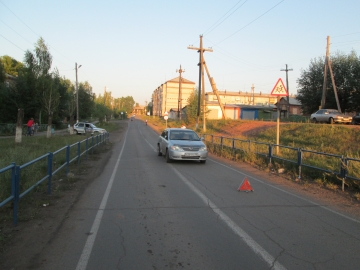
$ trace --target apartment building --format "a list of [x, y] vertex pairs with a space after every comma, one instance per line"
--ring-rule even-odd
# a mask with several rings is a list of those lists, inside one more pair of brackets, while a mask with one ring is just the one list
[[[167, 81], [162, 84], [153, 91], [152, 97], [153, 111], [153, 115], [158, 116], [163, 116], [165, 112], [169, 113], [171, 108], [178, 108], [179, 100], [179, 94], [180, 76]], [[188, 104], [187, 101], [192, 92], [195, 90], [195, 83], [186, 79], [181, 76], [181, 107], [183, 108]]]

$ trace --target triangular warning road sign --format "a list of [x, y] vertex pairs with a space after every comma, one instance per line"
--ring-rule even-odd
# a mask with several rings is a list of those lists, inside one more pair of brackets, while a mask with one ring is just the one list
[[238, 191], [253, 191], [252, 187], [251, 187], [250, 183], [246, 177], [245, 178], [241, 185], [239, 186]]
[[279, 78], [271, 93], [271, 95], [280, 96], [288, 96], [288, 92], [281, 78]]

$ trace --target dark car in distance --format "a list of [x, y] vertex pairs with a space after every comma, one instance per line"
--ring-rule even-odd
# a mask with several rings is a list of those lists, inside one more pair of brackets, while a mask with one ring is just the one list
[[360, 124], [360, 113], [357, 113], [354, 117], [353, 115], [352, 122], [353, 125]]

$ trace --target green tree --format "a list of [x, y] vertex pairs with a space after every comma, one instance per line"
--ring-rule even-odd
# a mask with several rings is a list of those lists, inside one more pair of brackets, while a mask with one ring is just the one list
[[84, 83], [80, 83], [78, 88], [79, 94], [79, 118], [82, 119], [89, 119], [92, 115], [94, 108], [95, 104], [94, 101], [95, 95], [92, 91], [92, 86], [88, 83], [90, 82], [85, 81]]
[[[194, 122], [197, 120], [198, 106], [198, 91], [196, 88], [190, 95], [187, 100], [188, 105], [186, 107], [186, 116], [187, 122]], [[202, 120], [203, 116], [203, 108], [202, 103], [203, 105], [202, 97], [200, 97], [200, 120]]]
[[34, 84], [36, 96], [39, 97], [40, 102], [47, 115], [48, 121], [47, 138], [51, 137], [51, 128], [53, 115], [59, 104], [60, 100], [60, 96], [59, 89], [60, 81], [58, 71], [50, 72], [52, 64], [52, 57], [44, 40], [41, 37], [36, 44], [34, 54], [28, 50], [25, 54], [25, 62], [28, 69], [32, 75], [36, 79]]
[[[359, 90], [360, 66], [359, 58], [354, 51], [347, 55], [338, 52], [331, 58], [333, 74], [341, 109], [344, 112], [358, 110], [360, 109], [360, 95]], [[321, 104], [324, 76], [324, 58], [319, 57], [319, 58], [311, 60], [309, 68], [301, 71], [300, 77], [297, 81], [298, 85], [298, 93], [297, 98], [301, 103], [304, 114], [310, 114], [317, 110]], [[328, 73], [327, 80], [327, 87], [325, 108], [337, 108], [336, 100], [330, 75]]]
[[4, 83], [5, 81], [5, 77], [6, 79], [5, 74], [5, 69], [2, 61], [0, 61], [0, 83]]
[[5, 55], [0, 57], [0, 61], [2, 62], [4, 69], [5, 73], [17, 77], [18, 75], [19, 70], [21, 70], [24, 66], [24, 64], [7, 55]]

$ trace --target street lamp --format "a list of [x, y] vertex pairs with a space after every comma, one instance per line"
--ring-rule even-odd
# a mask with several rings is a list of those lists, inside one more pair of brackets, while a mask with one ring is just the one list
[[79, 110], [78, 95], [79, 97], [78, 88], [78, 70], [82, 65], [77, 66], [77, 63], [75, 63], [76, 79], [76, 100], [77, 114], [76, 119], [78, 123], [79, 119]]

